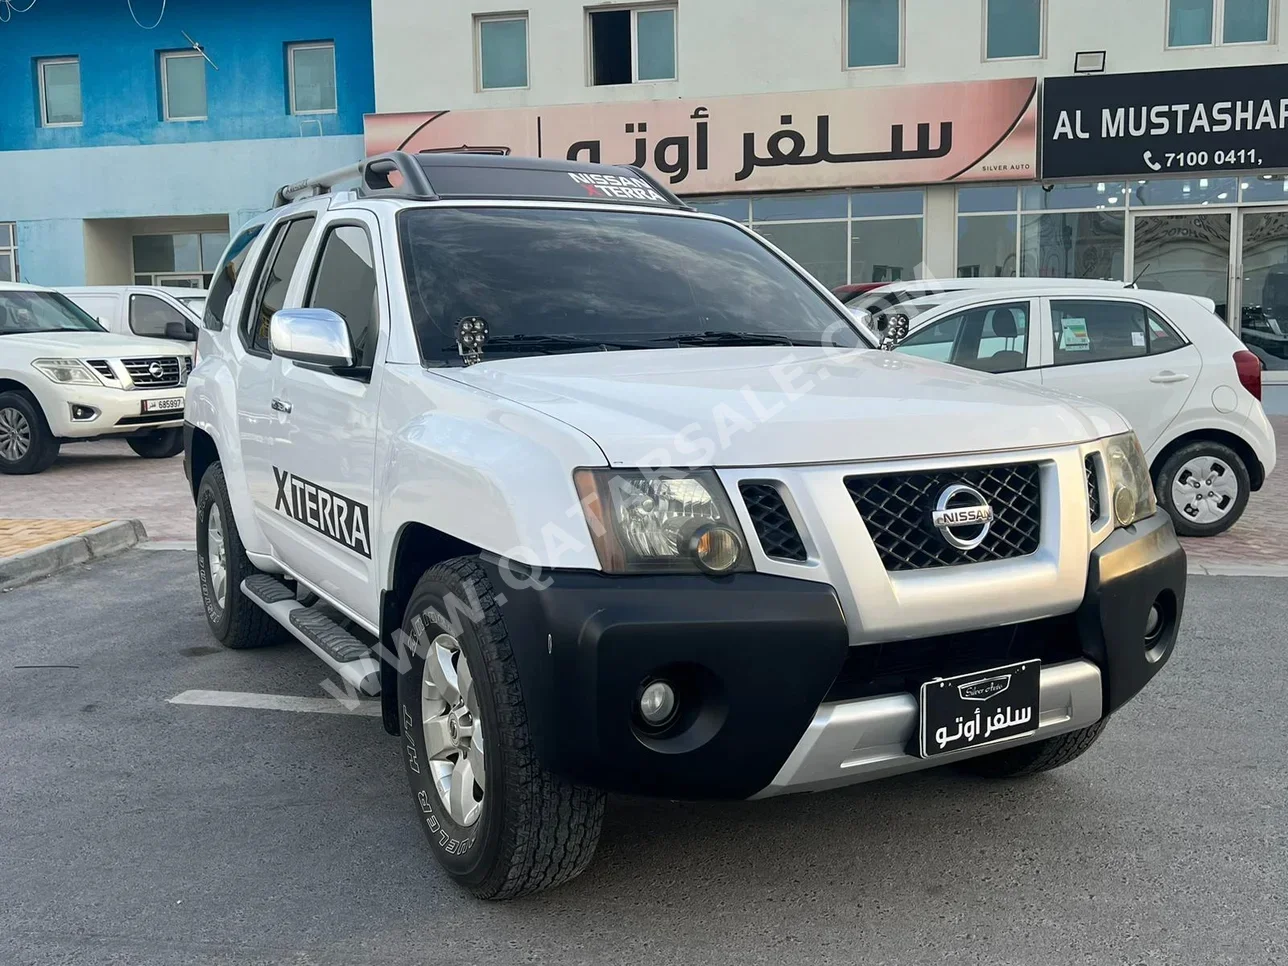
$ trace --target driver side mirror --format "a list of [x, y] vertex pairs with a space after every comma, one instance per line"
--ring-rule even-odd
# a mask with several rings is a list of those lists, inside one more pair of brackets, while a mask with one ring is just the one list
[[351, 368], [354, 364], [353, 351], [348, 328], [344, 320], [332, 310], [320, 308], [295, 308], [281, 310], [273, 314], [270, 323], [270, 341], [273, 354], [299, 363], [327, 368]]
[[909, 335], [910, 321], [908, 316], [900, 313], [888, 317], [878, 331], [882, 333], [881, 349], [885, 351], [892, 351]]
[[189, 323], [172, 321], [165, 324], [164, 335], [166, 339], [194, 342], [197, 340], [197, 333], [194, 326]]

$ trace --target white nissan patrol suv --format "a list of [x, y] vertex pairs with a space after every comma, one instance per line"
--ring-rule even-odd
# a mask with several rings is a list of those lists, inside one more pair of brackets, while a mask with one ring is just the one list
[[1165, 665], [1174, 647], [1185, 594], [1185, 557], [1155, 497], [1138, 442], [1113, 410], [939, 363], [873, 350], [838, 301], [787, 258], [742, 225], [694, 212], [638, 169], [487, 155], [394, 153], [279, 191], [277, 206], [234, 238], [212, 285], [188, 394], [185, 462], [196, 502], [200, 589], [212, 633], [229, 647], [256, 647], [293, 635], [332, 669], [324, 685], [341, 700], [379, 693], [385, 729], [399, 738], [415, 811], [441, 866], [481, 898], [509, 898], [570, 880], [592, 859], [608, 791], [681, 798], [752, 798], [823, 789], [948, 763], [1002, 778], [1067, 764], [1091, 747], [1110, 717]]

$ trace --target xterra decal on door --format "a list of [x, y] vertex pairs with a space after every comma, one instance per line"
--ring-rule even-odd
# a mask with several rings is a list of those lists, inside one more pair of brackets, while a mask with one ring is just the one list
[[369, 540], [369, 512], [367, 506], [274, 466], [273, 470], [277, 487], [277, 494], [274, 509], [285, 513], [293, 519], [366, 558], [371, 559]]

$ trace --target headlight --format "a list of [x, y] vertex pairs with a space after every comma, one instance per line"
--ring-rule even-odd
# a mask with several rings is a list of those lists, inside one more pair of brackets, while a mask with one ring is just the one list
[[713, 471], [660, 470], [648, 473], [639, 470], [578, 469], [573, 478], [605, 573], [730, 573], [752, 569], [742, 533], [724, 489]]
[[100, 381], [94, 373], [79, 360], [71, 359], [43, 359], [32, 362], [33, 366], [53, 381], [62, 384], [89, 385], [101, 385]]
[[1156, 500], [1153, 486], [1145, 456], [1134, 431], [1107, 439], [1105, 453], [1110, 501], [1116, 526], [1126, 527], [1151, 515], [1156, 511]]

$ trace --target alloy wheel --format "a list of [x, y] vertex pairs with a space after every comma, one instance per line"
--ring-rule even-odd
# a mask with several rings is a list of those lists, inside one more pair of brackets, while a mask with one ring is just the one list
[[27, 455], [31, 446], [31, 429], [29, 421], [20, 410], [11, 407], [0, 410], [0, 458], [16, 463]]
[[453, 822], [462, 827], [473, 826], [481, 815], [485, 789], [486, 761], [483, 732], [473, 674], [458, 640], [449, 634], [440, 634], [431, 641], [426, 657], [422, 691], [422, 716], [427, 755], [436, 791]]
[[209, 570], [211, 589], [220, 610], [224, 609], [226, 604], [228, 572], [227, 555], [220, 509], [215, 503], [211, 507], [207, 523], [207, 559]]

